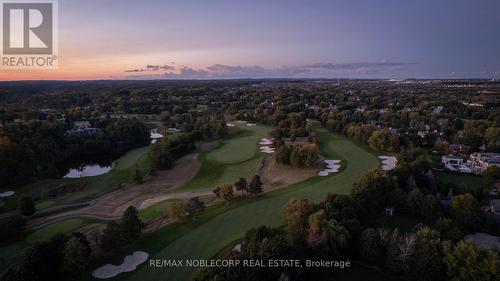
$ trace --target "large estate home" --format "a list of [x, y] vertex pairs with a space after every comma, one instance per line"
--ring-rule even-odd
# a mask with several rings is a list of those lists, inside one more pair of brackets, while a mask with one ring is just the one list
[[98, 130], [99, 129], [91, 127], [91, 125], [89, 121], [76, 121], [75, 120], [73, 129], [65, 131], [65, 135], [66, 137], [79, 136], [95, 136]]
[[442, 156], [441, 161], [444, 166], [447, 170], [458, 172], [467, 173], [472, 173], [480, 174], [484, 172], [488, 167], [495, 166], [500, 167], [500, 153], [484, 153], [476, 152], [471, 154], [470, 154], [466, 162], [465, 162], [463, 157], [452, 154]]
[[500, 154], [498, 153], [482, 153], [474, 152], [476, 153], [472, 153], [467, 161], [468, 166], [471, 168], [474, 173], [483, 173], [488, 167], [495, 166], [500, 167]]

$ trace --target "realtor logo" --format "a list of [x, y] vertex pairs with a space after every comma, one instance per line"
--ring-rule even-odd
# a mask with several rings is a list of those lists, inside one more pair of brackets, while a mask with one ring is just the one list
[[53, 68], [57, 67], [58, 19], [56, 0], [40, 0], [24, 1], [0, 0], [1, 12], [2, 49], [1, 50], [1, 68], [20, 69]]

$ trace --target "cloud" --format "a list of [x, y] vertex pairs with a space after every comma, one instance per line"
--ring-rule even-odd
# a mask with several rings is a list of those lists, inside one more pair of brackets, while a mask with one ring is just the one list
[[361, 63], [318, 63], [310, 65], [306, 65], [305, 67], [312, 68], [329, 69], [342, 70], [349, 69], [347, 70], [366, 68], [384, 68], [401, 69], [407, 66], [415, 65], [419, 63], [413, 62], [363, 62]]
[[150, 73], [146, 75], [133, 75], [128, 77], [133, 78], [158, 78], [181, 79], [220, 79], [243, 78], [327, 78], [344, 77], [384, 75], [404, 72], [409, 67], [418, 64], [414, 62], [364, 62], [362, 63], [319, 63], [295, 66], [287, 66], [272, 68], [268, 68], [258, 65], [250, 66], [215, 64], [204, 68], [196, 69], [187, 66], [159, 65], [148, 65], [144, 68], [140, 69], [125, 70], [125, 72]]
[[133, 69], [125, 70], [125, 72], [153, 72], [170, 70], [174, 70], [177, 69], [173, 66], [167, 65], [148, 65], [144, 68], [138, 69]]

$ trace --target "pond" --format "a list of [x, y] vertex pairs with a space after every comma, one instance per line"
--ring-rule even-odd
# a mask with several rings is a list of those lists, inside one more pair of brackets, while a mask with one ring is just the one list
[[117, 157], [105, 157], [99, 156], [97, 157], [85, 157], [65, 162], [62, 166], [61, 170], [64, 174], [63, 178], [78, 178], [96, 176], [104, 174], [110, 172], [113, 166], [113, 162]]

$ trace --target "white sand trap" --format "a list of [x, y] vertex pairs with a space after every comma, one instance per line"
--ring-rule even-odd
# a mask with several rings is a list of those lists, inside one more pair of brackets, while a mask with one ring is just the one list
[[341, 166], [340, 163], [342, 161], [338, 160], [324, 160], [324, 161], [327, 165], [328, 166], [317, 174], [320, 176], [326, 176], [331, 173], [337, 173], [339, 170]]
[[387, 171], [394, 169], [396, 167], [397, 163], [398, 162], [396, 157], [392, 156], [379, 156], [379, 157], [382, 161], [382, 170]]
[[261, 145], [271, 145], [273, 142], [271, 139], [263, 138], [262, 138], [259, 143]]
[[141, 251], [137, 251], [130, 255], [126, 256], [122, 264], [117, 266], [109, 264], [107, 264], [94, 270], [92, 274], [94, 278], [102, 279], [106, 279], [114, 277], [119, 274], [125, 272], [130, 272], [136, 269], [138, 265], [139, 265], [145, 262], [149, 256], [149, 254], [145, 252]]
[[229, 127], [235, 127], [235, 124], [229, 123], [225, 124]]
[[268, 145], [271, 145], [273, 143], [271, 139], [263, 138], [262, 138], [259, 143], [261, 145], [260, 150], [260, 151], [264, 153], [271, 154], [275, 152], [275, 149], [272, 147]]
[[248, 123], [245, 125], [250, 126], [256, 126], [256, 124], [252, 123]]
[[241, 252], [242, 246], [242, 244], [240, 243], [236, 245], [235, 245], [232, 250], [234, 252], [239, 252], [237, 253]]
[[274, 149], [269, 147], [261, 147], [260, 151], [264, 153], [270, 154], [274, 153]]
[[15, 192], [13, 191], [8, 191], [0, 193], [0, 198], [6, 198], [11, 196], [15, 194]]
[[159, 133], [157, 129], [153, 129], [151, 130], [150, 131], [150, 138], [152, 139], [156, 139], [163, 138], [163, 134], [160, 133], [160, 131]]

